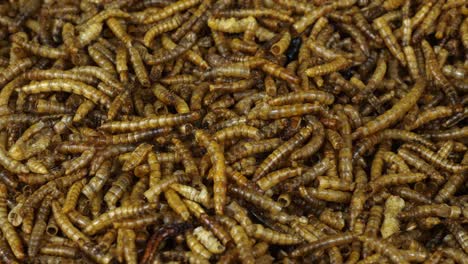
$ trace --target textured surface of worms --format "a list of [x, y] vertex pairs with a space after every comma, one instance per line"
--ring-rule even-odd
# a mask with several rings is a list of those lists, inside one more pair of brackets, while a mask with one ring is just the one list
[[467, 263], [468, 257], [468, 87], [468, 5], [466, 0], [85, 0], [13, 0], [0, 2], [0, 263], [388, 263]]

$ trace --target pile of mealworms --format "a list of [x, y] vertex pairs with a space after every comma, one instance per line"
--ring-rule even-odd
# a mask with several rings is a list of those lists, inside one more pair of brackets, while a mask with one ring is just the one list
[[468, 2], [464, 0], [104, 0], [11, 0], [0, 3], [0, 263], [349, 263], [468, 263], [468, 77]]

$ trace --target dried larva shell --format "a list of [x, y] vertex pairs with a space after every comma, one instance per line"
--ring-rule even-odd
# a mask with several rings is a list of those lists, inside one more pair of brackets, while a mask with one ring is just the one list
[[102, 214], [97, 218], [92, 221], [83, 231], [86, 235], [87, 234], [91, 235], [96, 233], [106, 227], [113, 224], [112, 222], [125, 218], [133, 217], [139, 214], [151, 211], [155, 208], [155, 204], [147, 204], [143, 205], [131, 205], [118, 207], [106, 213]]
[[22, 260], [26, 257], [21, 239], [15, 229], [10, 223], [7, 218], [7, 206], [6, 202], [7, 192], [7, 186], [0, 182], [0, 216], [1, 228], [3, 236], [8, 243], [13, 253], [17, 259]]
[[21, 91], [33, 94], [52, 91], [64, 91], [81, 95], [85, 97], [90, 100], [96, 104], [103, 104], [107, 107], [110, 103], [108, 96], [99, 91], [92, 87], [81, 82], [70, 80], [64, 81], [56, 79], [57, 80], [50, 80], [39, 82], [21, 87]]
[[38, 160], [34, 158], [30, 158], [26, 163], [26, 165], [31, 172], [41, 174], [45, 174], [49, 173], [49, 171], [45, 165], [43, 164]]
[[297, 176], [301, 174], [303, 170], [303, 168], [299, 167], [297, 168], [288, 168], [275, 171], [261, 178], [256, 182], [259, 187], [264, 191], [268, 190], [274, 186], [287, 179]]
[[353, 138], [356, 138], [360, 136], [366, 136], [374, 133], [387, 127], [402, 117], [416, 102], [423, 92], [426, 84], [423, 80], [419, 79], [415, 84], [408, 94], [399, 101], [389, 110], [363, 126], [357, 129], [353, 134]]
[[108, 190], [104, 196], [104, 200], [109, 208], [113, 209], [116, 205], [119, 200], [120, 200], [127, 191], [132, 181], [132, 176], [128, 173], [122, 173], [112, 184], [111, 188]]
[[210, 156], [211, 162], [213, 166], [214, 194], [214, 205], [215, 209], [218, 214], [223, 214], [224, 208], [226, 201], [226, 191], [227, 193], [225, 170], [226, 172], [224, 154], [223, 154], [221, 146], [215, 141], [205, 132], [201, 130], [197, 130], [195, 133], [195, 138], [197, 142], [201, 145], [206, 148]]
[[259, 224], [255, 224], [246, 228], [246, 231], [252, 236], [258, 239], [268, 242], [272, 244], [283, 245], [291, 245], [300, 244], [303, 240], [295, 235], [281, 233], [265, 227]]
[[403, 211], [398, 214], [399, 218], [402, 219], [433, 216], [449, 218], [459, 218], [461, 213], [461, 208], [457, 206], [450, 206], [446, 204], [435, 204], [431, 205], [421, 205], [413, 207], [411, 211]]
[[81, 181], [78, 181], [72, 185], [67, 193], [67, 195], [64, 203], [62, 209], [62, 211], [66, 214], [68, 213], [75, 208], [77, 202], [82, 189], [86, 183], [86, 179], [82, 179]]
[[306, 141], [312, 132], [313, 131], [311, 126], [307, 126], [302, 129], [297, 133], [291, 139], [284, 143], [280, 146], [265, 159], [260, 165], [255, 172], [254, 180], [258, 180], [260, 178], [264, 176], [276, 166], [283, 157], [287, 156], [299, 145]]
[[153, 129], [161, 127], [170, 127], [179, 125], [195, 121], [200, 118], [200, 113], [196, 112], [191, 112], [184, 114], [173, 114], [159, 115], [155, 117], [144, 118], [139, 120], [133, 121], [116, 121], [105, 123], [99, 129], [115, 132], [131, 132], [144, 130]]

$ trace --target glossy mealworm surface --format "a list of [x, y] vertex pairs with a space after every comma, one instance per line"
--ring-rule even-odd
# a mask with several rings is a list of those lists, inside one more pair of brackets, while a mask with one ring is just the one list
[[468, 259], [468, 62], [468, 2], [460, 0], [84, 0], [0, 0], [0, 263], [247, 263], [466, 263]]

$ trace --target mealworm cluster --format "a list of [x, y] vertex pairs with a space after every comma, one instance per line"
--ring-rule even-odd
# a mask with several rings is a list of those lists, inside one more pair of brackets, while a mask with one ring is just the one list
[[468, 263], [468, 128], [466, 121], [468, 110], [468, 3], [464, 0], [85, 0], [11, 0], [0, 3], [0, 213], [0, 263], [12, 263], [328, 263]]

